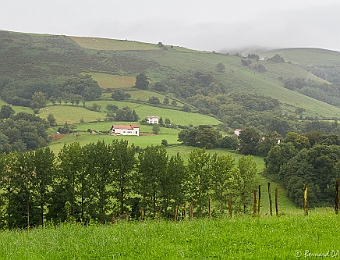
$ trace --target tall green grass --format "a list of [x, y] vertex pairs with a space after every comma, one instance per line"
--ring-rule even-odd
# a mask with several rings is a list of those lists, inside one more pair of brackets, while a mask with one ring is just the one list
[[55, 227], [49, 227], [42, 229], [37, 228], [29, 231], [4, 231], [0, 233], [0, 259], [7, 259], [159, 259], [296, 259], [297, 257], [314, 259], [311, 254], [318, 255], [324, 254], [334, 258], [339, 257], [338, 229], [339, 217], [330, 212], [312, 212], [308, 217], [304, 217], [302, 210], [299, 215], [280, 217], [253, 218], [248, 216], [240, 216], [231, 218], [213, 219], [196, 219], [192, 221], [183, 221], [175, 223], [171, 221], [153, 221], [122, 223], [102, 226], [98, 225], [83, 226], [63, 224]]

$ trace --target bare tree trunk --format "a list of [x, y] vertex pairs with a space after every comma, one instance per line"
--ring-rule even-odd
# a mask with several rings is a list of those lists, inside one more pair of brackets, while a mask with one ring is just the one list
[[303, 202], [304, 201], [303, 205], [305, 214], [307, 217], [308, 213], [308, 186], [307, 182], [304, 186], [304, 198]]
[[228, 209], [230, 218], [232, 218], [232, 194], [229, 194], [228, 203]]
[[335, 185], [335, 206], [334, 204], [335, 210], [335, 214], [338, 214], [339, 204], [339, 179], [337, 179]]
[[260, 209], [261, 205], [260, 207], [261, 203], [261, 185], [259, 185], [258, 188], [258, 208], [257, 212], [258, 210], [258, 215], [260, 215]]
[[270, 184], [268, 181], [268, 192], [269, 198], [270, 210], [270, 214], [272, 217], [272, 201], [270, 189]]
[[253, 190], [253, 216], [256, 216], [257, 208], [257, 196], [256, 198], [257, 194], [256, 196], [256, 190]]
[[278, 188], [276, 188], [275, 191], [275, 204], [276, 212], [276, 216], [278, 216]]

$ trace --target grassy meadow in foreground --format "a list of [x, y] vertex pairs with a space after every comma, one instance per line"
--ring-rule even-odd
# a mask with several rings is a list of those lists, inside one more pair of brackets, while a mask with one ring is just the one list
[[302, 210], [299, 215], [279, 217], [252, 217], [246, 216], [218, 219], [197, 219], [193, 221], [183, 221], [175, 223], [171, 221], [148, 221], [141, 223], [136, 222], [126, 223], [122, 222], [114, 225], [92, 225], [85, 227], [78, 225], [63, 225], [27, 231], [9, 231], [1, 232], [0, 259], [7, 259], [211, 259], [294, 259], [298, 257], [315, 259], [312, 256], [322, 256], [332, 258], [340, 257], [337, 228], [339, 224], [339, 217], [332, 212], [310, 212], [310, 216], [304, 217]]

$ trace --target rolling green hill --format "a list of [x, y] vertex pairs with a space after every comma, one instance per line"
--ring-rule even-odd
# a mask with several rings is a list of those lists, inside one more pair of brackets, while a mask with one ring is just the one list
[[[2, 104], [14, 102], [24, 103], [24, 106], [13, 106], [15, 111], [32, 111], [31, 96], [36, 92], [43, 92], [47, 99], [59, 99], [58, 103], [70, 103], [78, 88], [82, 88], [81, 84], [94, 84], [87, 77], [94, 80], [103, 93], [99, 101], [87, 96], [86, 103], [88, 109], [94, 102], [101, 107], [101, 111], [90, 111], [77, 106], [49, 106], [40, 110], [40, 116], [45, 117], [50, 113], [54, 115], [58, 124], [100, 121], [104, 121], [107, 115], [106, 105], [112, 103], [111, 94], [117, 89], [128, 93], [131, 98], [116, 103], [121, 107], [127, 106], [136, 110], [141, 119], [150, 114], [161, 116], [181, 125], [218, 124], [223, 123], [225, 132], [237, 128], [255, 126], [263, 132], [267, 131], [273, 117], [293, 121], [295, 125], [299, 125], [299, 120], [340, 118], [340, 89], [338, 85], [340, 72], [340, 56], [338, 52], [316, 49], [289, 49], [275, 50], [258, 54], [260, 59], [212, 52], [197, 51], [175, 46], [161, 46], [154, 44], [121, 40], [81, 37], [71, 37], [60, 35], [44, 35], [28, 34], [0, 31], [0, 95]], [[146, 90], [133, 88], [137, 74], [146, 74], [150, 87]], [[290, 89], [285, 86], [285, 82], [290, 79], [303, 80], [306, 85], [301, 89]], [[265, 56], [269, 58], [277, 54], [281, 55], [286, 62], [273, 62], [269, 59], [263, 60]], [[152, 97], [159, 98], [160, 104], [151, 106], [148, 100]], [[298, 126], [293, 126], [291, 130], [304, 131]], [[162, 104], [167, 97], [169, 104]]]

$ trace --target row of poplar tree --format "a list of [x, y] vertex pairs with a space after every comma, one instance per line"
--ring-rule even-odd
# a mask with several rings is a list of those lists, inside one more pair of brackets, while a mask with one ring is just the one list
[[133, 145], [129, 145], [127, 141], [114, 139], [111, 144], [100, 141], [82, 146], [77, 142], [64, 146], [56, 156], [48, 147], [24, 153], [14, 152], [0, 156], [0, 206], [1, 214], [0, 223], [2, 228], [21, 228], [42, 225], [47, 221], [57, 223], [71, 220], [85, 222], [90, 220], [104, 223], [113, 215], [129, 213], [130, 217], [138, 219], [140, 208], [144, 211], [145, 217], [153, 218], [161, 212], [162, 217], [170, 217], [177, 206], [193, 200], [195, 205], [195, 217], [204, 217], [207, 213], [207, 201], [211, 199], [213, 212], [217, 214], [224, 214], [229, 193], [233, 195], [233, 210], [245, 210], [251, 203], [251, 193], [253, 189], [256, 165], [250, 156], [243, 156], [236, 162], [232, 156], [212, 154], [203, 149], [193, 149], [186, 164], [179, 154], [172, 156], [168, 155], [165, 148], [161, 146], [149, 146], [144, 149], [137, 150]]

